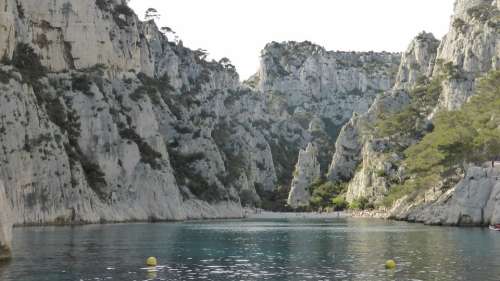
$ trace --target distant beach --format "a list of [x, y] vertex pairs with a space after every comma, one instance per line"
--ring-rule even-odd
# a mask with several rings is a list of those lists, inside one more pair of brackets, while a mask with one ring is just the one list
[[350, 214], [346, 212], [328, 212], [323, 213], [311, 212], [301, 212], [297, 213], [291, 212], [276, 212], [260, 211], [262, 212], [256, 211], [258, 212], [247, 213], [244, 217], [251, 219], [324, 219], [343, 218], [350, 217]]

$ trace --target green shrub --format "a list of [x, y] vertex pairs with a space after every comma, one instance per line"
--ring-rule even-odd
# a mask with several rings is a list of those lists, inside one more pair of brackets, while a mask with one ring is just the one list
[[365, 197], [361, 197], [357, 199], [352, 201], [349, 206], [350, 209], [356, 210], [360, 210], [373, 209], [373, 205], [369, 203], [369, 200]]
[[333, 203], [332, 200], [338, 196], [346, 191], [347, 187], [346, 183], [337, 183], [326, 181], [322, 179], [319, 179], [308, 188], [311, 193], [311, 197], [310, 202], [311, 208], [316, 209], [328, 207], [331, 207]]
[[347, 209], [349, 205], [350, 204], [346, 201], [345, 196], [341, 195], [337, 196], [332, 199], [332, 205], [335, 211], [341, 211]]
[[379, 170], [377, 170], [375, 174], [379, 177], [385, 177], [387, 176], [387, 172], [383, 169]]
[[467, 78], [465, 77], [462, 69], [450, 62], [443, 64], [443, 68], [442, 70], [444, 75], [446, 75], [448, 79], [453, 80], [463, 80]]
[[151, 100], [154, 104], [160, 104], [160, 97], [168, 106], [170, 98], [169, 95], [175, 92], [175, 88], [170, 84], [170, 80], [169, 76], [165, 73], [162, 77], [158, 78], [154, 78], [150, 77], [143, 73], [136, 74], [142, 85], [137, 88], [130, 96], [131, 99], [135, 101], [139, 101], [144, 95], [148, 95]]
[[10, 82], [10, 79], [14, 79], [16, 77], [12, 75], [12, 74], [1, 69], [0, 70], [0, 83], [7, 84]]
[[247, 189], [243, 190], [242, 190], [239, 195], [240, 197], [242, 206], [251, 207], [255, 206], [258, 201], [254, 193], [251, 191]]
[[410, 94], [411, 101], [409, 105], [399, 112], [385, 116], [381, 116], [375, 127], [375, 135], [378, 137], [390, 137], [401, 136], [405, 137], [418, 138], [423, 134], [422, 129], [417, 126], [418, 122], [423, 122], [436, 106], [442, 89], [441, 85], [442, 81], [442, 77], [439, 77], [432, 80], [433, 81], [420, 80], [420, 84], [417, 84]]
[[12, 63], [21, 73], [26, 82], [34, 86], [39, 81], [37, 80], [46, 75], [47, 70], [42, 64], [39, 57], [32, 48], [28, 44], [24, 43], [18, 43], [15, 49], [13, 54]]
[[94, 94], [91, 90], [92, 83], [89, 76], [84, 74], [74, 74], [72, 77], [72, 89], [78, 91], [79, 91], [88, 96], [92, 97], [95, 95]]
[[240, 151], [234, 151], [232, 144], [232, 133], [230, 128], [228, 124], [222, 123], [215, 127], [211, 134], [214, 141], [218, 147], [223, 153], [225, 157], [225, 165], [227, 173], [223, 176], [218, 177], [224, 185], [228, 186], [238, 180], [243, 172], [246, 166], [245, 158]]
[[123, 20], [120, 16], [120, 15], [124, 15], [126, 18], [130, 18], [134, 15], [134, 11], [129, 7], [125, 4], [120, 4], [115, 6], [113, 12], [112, 10], [113, 16], [113, 18], [115, 22], [120, 28], [124, 28], [128, 26], [128, 24], [127, 20]]
[[162, 168], [161, 162], [162, 154], [156, 151], [145, 141], [132, 129], [128, 128], [120, 130], [120, 136], [125, 139], [135, 142], [140, 152], [141, 156], [141, 162], [148, 164], [154, 169], [158, 170]]
[[214, 184], [211, 184], [193, 168], [193, 164], [206, 158], [204, 153], [183, 154], [179, 152], [173, 147], [169, 146], [168, 151], [169, 151], [170, 161], [172, 167], [174, 171], [174, 175], [178, 184], [187, 186], [192, 194], [193, 194], [200, 199], [215, 202], [226, 197], [226, 194]]
[[467, 23], [463, 20], [459, 18], [456, 18], [453, 22], [452, 26], [454, 26], [452, 27], [459, 31], [463, 31], [464, 29], [467, 25]]
[[109, 0], [96, 0], [96, 5], [100, 10], [105, 11], [109, 11], [110, 9], [110, 4]]
[[416, 196], [420, 190], [424, 190], [437, 185], [443, 177], [452, 174], [456, 170], [462, 168], [463, 163], [474, 163], [479, 164], [492, 159], [500, 155], [500, 116], [500, 71], [492, 71], [477, 83], [476, 94], [461, 109], [453, 111], [445, 111], [438, 113], [434, 119], [434, 131], [428, 134], [418, 143], [405, 150], [404, 166], [407, 167], [407, 173], [412, 176], [400, 185], [392, 188], [385, 201], [385, 205], [390, 205], [397, 199], [405, 195]]
[[492, 8], [491, 4], [481, 4], [476, 6], [472, 7], [467, 10], [467, 15], [474, 19], [484, 22], [488, 21], [494, 14], [496, 10], [498, 15], [498, 10], [493, 8]]
[[275, 166], [278, 179], [278, 185], [285, 186], [290, 186], [292, 178], [292, 175], [295, 169], [294, 165], [297, 163], [298, 155], [299, 152], [297, 148], [299, 146], [295, 143], [288, 142], [285, 138], [280, 137], [277, 142], [272, 139], [268, 141], [270, 147], [274, 165]]
[[257, 193], [261, 199], [260, 207], [265, 210], [277, 212], [289, 212], [294, 210], [287, 206], [287, 201], [289, 193], [289, 187], [279, 186], [273, 191], [265, 190], [259, 185], [255, 185]]

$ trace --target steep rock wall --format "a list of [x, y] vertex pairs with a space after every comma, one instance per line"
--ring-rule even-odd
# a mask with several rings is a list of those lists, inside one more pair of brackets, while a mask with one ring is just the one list
[[500, 168], [470, 166], [467, 171], [464, 178], [453, 188], [434, 199], [430, 190], [429, 196], [412, 204], [408, 204], [404, 199], [397, 202], [390, 212], [393, 218], [430, 224], [439, 225], [454, 225], [458, 226], [479, 225], [487, 225], [500, 223]]
[[313, 183], [316, 180], [320, 177], [320, 165], [317, 159], [318, 150], [310, 143], [305, 150], [300, 150], [298, 160], [294, 174], [294, 179], [293, 177], [291, 188], [287, 202], [290, 207], [295, 208], [309, 206], [309, 201], [311, 197], [310, 191], [308, 189]]
[[[474, 92], [476, 80], [489, 71], [498, 68], [499, 53], [498, 18], [498, 1], [481, 0], [477, 1], [457, 1], [449, 33], [444, 38], [437, 49], [435, 43], [431, 43], [425, 48], [427, 55], [418, 55], [421, 51], [410, 50], [419, 45], [418, 39], [411, 44], [405, 56], [411, 54], [407, 60], [404, 56], [394, 89], [410, 94], [418, 90], [420, 82], [427, 80], [439, 82], [440, 92], [436, 107], [423, 123], [428, 124], [408, 124], [408, 126], [419, 126], [423, 128], [430, 124], [435, 113], [441, 110], [453, 110], [461, 107]], [[353, 126], [345, 126], [346, 133], [339, 136], [338, 143], [346, 143], [355, 144], [352, 149], [346, 152], [338, 148], [330, 168], [330, 175], [333, 180], [352, 180], [349, 185], [348, 196], [350, 201], [365, 197], [379, 204], [391, 187], [405, 178], [404, 167], [400, 166], [403, 155], [391, 153], [396, 147], [399, 151], [418, 141], [418, 136], [377, 139], [372, 130], [364, 130], [364, 133], [359, 133], [361, 127], [357, 125], [357, 131], [353, 130]], [[480, 204], [468, 204], [461, 193], [462, 188], [460, 184], [452, 190], [443, 195], [443, 191], [438, 190], [425, 192], [424, 201], [412, 202], [405, 198], [395, 203], [397, 207], [391, 212], [395, 217], [441, 224], [467, 224], [468, 216], [472, 217], [471, 224], [482, 224], [492, 221], [490, 217], [478, 219], [477, 212], [481, 211]], [[371, 109], [368, 114], [355, 120], [360, 123], [359, 119], [365, 119], [365, 128], [376, 125], [380, 118], [370, 116]], [[410, 98], [407, 103], [403, 102], [394, 112], [402, 111], [410, 103]], [[374, 141], [386, 143], [377, 149], [372, 145]], [[446, 196], [461, 202], [442, 200]], [[413, 66], [417, 71], [413, 74], [407, 70]], [[357, 172], [353, 172], [357, 163], [361, 163]], [[461, 220], [460, 212], [468, 214]], [[397, 104], [401, 95], [392, 100]], [[377, 100], [371, 108], [378, 106]], [[417, 130], [425, 133], [425, 128]], [[436, 200], [435, 205], [430, 204]]]
[[0, 180], [0, 261], [9, 258], [11, 253], [12, 235], [12, 226], [13, 224], [11, 211], [10, 206], [7, 200], [3, 183]]
[[[348, 191], [350, 199], [371, 194], [373, 193], [365, 190], [367, 186], [371, 186], [374, 181], [379, 183], [377, 179], [369, 179], [376, 170], [371, 168], [369, 163], [375, 163], [370, 158], [377, 153], [371, 148], [379, 146], [375, 143], [386, 142], [388, 140], [378, 140], [373, 134], [373, 129], [378, 119], [382, 114], [387, 115], [400, 111], [407, 106], [410, 102], [409, 90], [413, 87], [418, 79], [432, 72], [433, 62], [436, 56], [437, 49], [439, 42], [430, 34], [426, 33], [422, 33], [415, 38], [410, 44], [407, 50], [402, 56], [396, 81], [394, 87], [375, 100], [373, 104], [367, 112], [361, 115], [354, 116], [350, 122], [343, 128], [336, 142], [336, 150], [329, 168], [329, 179], [336, 181], [348, 181], [355, 176], [355, 171], [359, 164], [363, 164], [355, 182]], [[383, 163], [374, 165], [379, 167]], [[380, 188], [384, 191], [384, 186]]]
[[274, 104], [279, 105], [275, 107], [282, 117], [298, 122], [311, 136], [310, 140], [318, 150], [318, 159], [322, 168], [321, 174], [326, 174], [334, 149], [334, 144], [342, 127], [354, 113], [366, 112], [377, 96], [393, 86], [400, 61], [400, 54], [365, 52], [366, 53], [328, 51], [321, 47], [309, 42], [290, 42], [278, 43], [274, 42], [267, 45], [262, 52], [261, 59], [261, 66], [259, 72], [246, 83], [259, 91]]
[[[239, 194], [241, 186], [247, 186], [256, 195], [253, 201], [258, 201], [256, 186], [270, 191], [275, 187], [276, 177], [270, 143], [284, 139], [301, 143], [305, 135], [292, 133], [299, 125], [275, 122], [265, 103], [240, 85], [238, 76], [233, 67], [201, 59], [199, 53], [167, 41], [152, 22], [140, 22], [132, 11], [120, 1], [6, 1], [0, 2], [4, 16], [2, 26], [9, 30], [0, 47], [4, 58], [1, 70], [1, 139], [2, 145], [0, 174], [5, 183], [7, 200], [13, 211], [13, 223], [20, 224], [69, 223], [138, 220], [172, 220], [207, 217], [238, 217], [242, 215]], [[262, 130], [258, 125], [276, 127], [276, 136]]]

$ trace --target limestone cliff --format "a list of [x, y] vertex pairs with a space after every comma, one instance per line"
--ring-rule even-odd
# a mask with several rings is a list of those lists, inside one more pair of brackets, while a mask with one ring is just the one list
[[12, 227], [13, 223], [12, 220], [12, 216], [9, 203], [7, 201], [5, 190], [3, 183], [0, 180], [0, 261], [10, 257], [11, 246], [12, 240]]
[[320, 171], [320, 165], [317, 159], [318, 150], [310, 143], [305, 150], [300, 151], [291, 186], [291, 188], [287, 202], [290, 207], [295, 208], [309, 206], [309, 202], [311, 195], [308, 188], [321, 176]]
[[[432, 121], [436, 113], [440, 111], [460, 108], [474, 93], [476, 80], [491, 70], [497, 69], [500, 56], [498, 41], [499, 1], [480, 0], [478, 1], [457, 1], [449, 32], [439, 44], [430, 35], [422, 34], [413, 41], [403, 57], [394, 89], [385, 94], [374, 103], [367, 114], [353, 118], [344, 128], [337, 142], [337, 151], [333, 158], [329, 173], [331, 180], [349, 180], [347, 199], [351, 201], [362, 198], [367, 198], [376, 204], [381, 204], [388, 192], [396, 185], [408, 177], [402, 164], [404, 149], [420, 141], [423, 135], [432, 130]], [[457, 182], [455, 178], [461, 176], [461, 171], [446, 176], [439, 190], [432, 190], [419, 197], [418, 203], [414, 203], [408, 198], [399, 201], [392, 213], [396, 218], [423, 221], [431, 223], [462, 224], [485, 224], [490, 222], [494, 216], [483, 216], [478, 220], [477, 212], [481, 212], [480, 204], [492, 204], [486, 199], [468, 203], [463, 194], [464, 186], [480, 188], [473, 184], [469, 186], [465, 179], [449, 192], [446, 187]], [[400, 131], [396, 132], [382, 128], [386, 116], [400, 114], [398, 118], [407, 118], [410, 114], [414, 114]], [[454, 200], [444, 200], [445, 196]], [[459, 213], [465, 214], [462, 219]], [[436, 201], [435, 205], [430, 203]]]
[[274, 121], [268, 107], [257, 95], [240, 85], [238, 75], [230, 64], [204, 61], [201, 53], [168, 41], [152, 22], [141, 22], [122, 1], [7, 1], [0, 1], [5, 39], [0, 42], [0, 50], [3, 55], [1, 74], [1, 157], [0, 176], [5, 184], [7, 201], [13, 211], [13, 224], [70, 223], [139, 220], [174, 220], [192, 218], [241, 217], [241, 203], [253, 205], [259, 200], [258, 196], [251, 197], [252, 202], [240, 202], [240, 192], [256, 194], [256, 189], [273, 190], [277, 180], [272, 152], [273, 147], [284, 146], [286, 141], [296, 142], [298, 147], [305, 143], [306, 132], [297, 133], [298, 123]]
[[[8, 245], [10, 225], [90, 223], [112, 221], [151, 220], [171, 220], [238, 217], [242, 216], [242, 206], [260, 205], [263, 195], [271, 193], [280, 185], [289, 186], [299, 150], [311, 142], [327, 147], [336, 137], [336, 130], [356, 111], [364, 111], [379, 92], [391, 88], [399, 58], [394, 54], [328, 52], [309, 43], [270, 44], [263, 52], [263, 66], [253, 85], [241, 84], [234, 67], [226, 61], [205, 61], [205, 54], [168, 41], [153, 22], [141, 22], [123, 0], [0, 0], [0, 144], [0, 178], [5, 184], [4, 200], [0, 203], [2, 214], [13, 213], [1, 219], [2, 245]], [[275, 74], [275, 68], [283, 68], [286, 72]]]
[[455, 4], [455, 10], [454, 15], [451, 20], [451, 26], [449, 32], [444, 38], [439, 48], [436, 63], [437, 67], [434, 71], [434, 75], [438, 75], [442, 71], [446, 72], [450, 75], [443, 85], [443, 89], [440, 100], [440, 107], [451, 110], [458, 108], [465, 103], [474, 91], [476, 79], [485, 73], [492, 69], [498, 69], [500, 66], [500, 47], [498, 43], [499, 39], [499, 0], [457, 0]]
[[290, 42], [278, 43], [274, 42], [267, 45], [262, 52], [260, 69], [253, 79], [251, 84], [270, 99], [281, 104], [282, 113], [287, 118], [299, 122], [312, 136], [312, 141], [318, 149], [320, 162], [325, 173], [333, 153], [333, 146], [341, 128], [354, 113], [366, 112], [376, 96], [392, 87], [400, 60], [400, 54], [367, 52], [342, 52], [328, 51], [317, 45], [307, 42]]
[[[191, 50], [179, 43], [169, 42], [152, 21], [142, 23], [123, 0], [0, 0], [0, 179], [4, 185], [0, 187], [0, 257], [9, 251], [11, 225], [90, 223], [116, 221], [242, 217], [242, 206], [257, 206], [279, 186], [292, 188], [289, 205], [308, 205], [308, 185], [328, 171], [333, 180], [353, 180], [349, 186], [348, 199], [370, 196], [379, 201], [392, 180], [405, 175], [399, 167], [400, 154], [387, 154], [387, 147], [404, 146], [413, 141], [407, 138], [393, 140], [378, 136], [371, 129], [381, 115], [399, 111], [412, 102], [412, 88], [421, 81], [444, 72], [448, 74], [438, 108], [452, 108], [468, 99], [476, 77], [490, 69], [498, 67], [497, 1], [458, 1], [452, 29], [441, 44], [429, 34], [422, 34], [413, 41], [405, 54], [377, 53], [333, 52], [308, 42], [269, 43], [262, 52], [261, 68], [253, 78], [242, 85], [234, 67], [226, 61], [206, 61], [204, 52]], [[427, 124], [409, 124], [421, 128]], [[298, 172], [293, 177], [294, 163]]]
[[436, 197], [436, 192], [430, 189], [426, 196], [410, 204], [403, 199], [397, 202], [390, 212], [393, 218], [429, 224], [446, 225], [459, 225], [463, 226], [472, 225], [481, 225], [496, 224], [500, 223], [500, 168], [470, 166], [463, 179], [454, 187], [443, 194]]
[[[431, 73], [439, 42], [431, 34], [422, 33], [413, 40], [403, 55], [394, 87], [376, 99], [368, 111], [361, 115], [354, 116], [343, 128], [336, 142], [336, 151], [329, 169], [329, 179], [336, 181], [348, 181], [354, 177], [354, 182], [350, 186], [347, 197], [351, 201], [356, 198], [373, 196], [380, 197], [385, 191], [385, 183], [381, 182], [376, 172], [388, 169], [386, 159], [381, 159], [377, 152], [383, 152], [388, 144], [388, 140], [377, 138], [372, 131], [381, 115], [388, 115], [401, 110], [410, 103], [410, 95], [409, 91], [415, 84], [418, 79]], [[356, 175], [356, 170], [361, 162], [361, 168]], [[379, 189], [376, 193], [372, 188]]]

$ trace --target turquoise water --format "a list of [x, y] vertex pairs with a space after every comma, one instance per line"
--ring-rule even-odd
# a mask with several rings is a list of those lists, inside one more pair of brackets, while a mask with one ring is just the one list
[[[118, 280], [122, 281], [143, 280], [362, 280], [500, 280], [500, 233], [478, 228], [460, 228], [432, 227], [408, 223], [355, 219], [319, 220], [244, 220], [151, 224], [131, 224], [72, 227], [20, 228], [14, 230], [15, 243], [12, 262], [0, 266], [0, 281]], [[162, 267], [155, 273], [149, 273], [141, 268], [147, 256], [157, 256]], [[391, 257], [399, 263], [396, 271], [384, 270], [384, 262]]]

